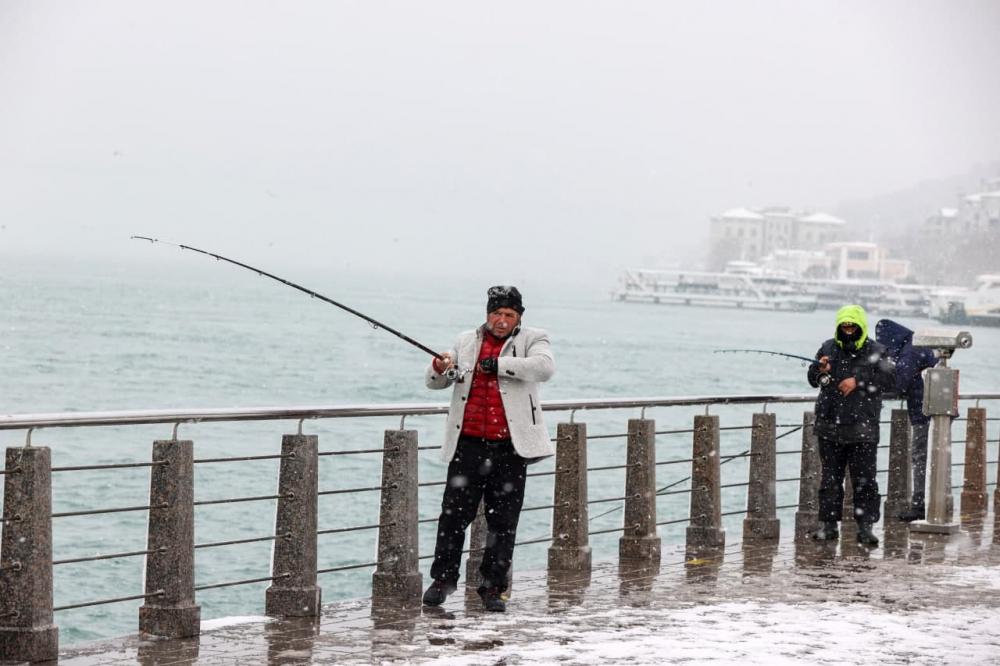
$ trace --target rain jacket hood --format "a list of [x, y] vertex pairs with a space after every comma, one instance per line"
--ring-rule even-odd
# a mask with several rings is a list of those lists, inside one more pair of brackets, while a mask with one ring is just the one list
[[855, 343], [855, 349], [861, 349], [865, 342], [868, 336], [868, 330], [865, 310], [859, 305], [848, 305], [840, 308], [837, 313], [836, 327], [834, 334], [834, 340], [842, 347], [844, 346], [838, 334], [840, 325], [844, 323], [853, 323], [860, 327], [861, 335]]

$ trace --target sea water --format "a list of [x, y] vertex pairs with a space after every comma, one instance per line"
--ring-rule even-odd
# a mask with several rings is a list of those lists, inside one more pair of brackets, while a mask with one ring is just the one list
[[[179, 251], [175, 260], [138, 263], [6, 260], [0, 276], [0, 414], [183, 408], [273, 407], [447, 402], [449, 393], [426, 390], [422, 377], [430, 357], [390, 334], [324, 302], [234, 266]], [[519, 280], [526, 308], [524, 324], [549, 330], [558, 372], [541, 390], [541, 400], [743, 394], [809, 394], [802, 362], [758, 354], [718, 354], [719, 349], [766, 349], [811, 356], [834, 329], [834, 312], [784, 313], [616, 303], [609, 299], [610, 285], [582, 285], [540, 280]], [[363, 312], [437, 350], [446, 350], [459, 332], [483, 323], [487, 284], [464, 278], [355, 273], [291, 266], [281, 275]], [[151, 441], [171, 438], [171, 425], [35, 430], [32, 445], [51, 447], [53, 467], [149, 461]], [[130, 511], [52, 520], [55, 560], [143, 550], [146, 546], [146, 512]], [[148, 501], [149, 468], [53, 473], [53, 512], [144, 506]], [[142, 556], [55, 566], [55, 606], [142, 594]], [[194, 440], [196, 459], [277, 454], [282, 434], [295, 433], [297, 421], [179, 425], [178, 438]], [[275, 495], [278, 461], [197, 464], [194, 495], [198, 501]], [[274, 500], [207, 505], [196, 508], [196, 544], [261, 537], [274, 533]], [[196, 550], [197, 586], [270, 576], [270, 541]], [[89, 607], [56, 613], [63, 643], [136, 632], [139, 601]], [[302, 431], [318, 435], [322, 452], [379, 448], [385, 430], [399, 428], [399, 417], [306, 421]], [[975, 346], [955, 355], [963, 392], [998, 390], [1000, 329], [974, 329]], [[380, 456], [360, 454], [320, 458], [320, 491], [380, 486]], [[262, 612], [266, 582], [205, 590], [197, 595], [203, 619]], [[321, 497], [320, 530], [377, 524], [378, 492]], [[377, 536], [370, 530], [319, 536], [319, 568], [374, 562]], [[370, 592], [371, 567], [321, 575], [324, 601], [364, 596]], [[622, 434], [639, 409], [576, 412], [590, 435]], [[802, 405], [771, 405], [779, 423], [779, 450], [799, 449]], [[587, 448], [590, 466], [623, 465], [625, 439], [594, 439]], [[691, 429], [693, 416], [706, 408], [647, 408], [658, 430]], [[622, 469], [590, 473], [590, 500], [622, 496], [624, 481]], [[523, 513], [518, 541], [550, 537], [550, 510]], [[405, 426], [418, 430], [421, 446], [438, 445], [443, 437], [443, 416], [407, 418]], [[591, 505], [591, 531], [622, 527], [621, 502]], [[658, 436], [658, 461], [690, 456], [691, 434]], [[529, 478], [526, 508], [552, 503], [552, 476]], [[518, 547], [514, 570], [545, 567], [546, 543]], [[688, 495], [662, 496], [657, 506], [659, 521], [687, 516]], [[446, 467], [431, 450], [421, 452], [420, 481], [443, 481]], [[747, 426], [758, 405], [714, 409], [725, 426]], [[749, 448], [749, 430], [722, 432], [722, 455], [736, 455]], [[620, 532], [592, 536], [595, 558], [614, 557]], [[420, 519], [437, 516], [441, 487], [420, 490]], [[658, 487], [683, 481], [691, 466], [680, 464], [657, 467]], [[746, 480], [746, 460], [737, 458], [723, 467], [724, 484]], [[723, 511], [745, 508], [745, 487], [725, 490]], [[798, 455], [779, 456], [778, 478], [798, 477]], [[659, 528], [664, 543], [683, 543], [684, 523]], [[797, 502], [797, 483], [778, 485], [778, 506]], [[434, 524], [421, 525], [420, 553], [433, 553]], [[3, 447], [24, 446], [25, 431], [0, 431]], [[570, 414], [552, 411], [545, 415], [551, 434]], [[725, 517], [728, 532], [739, 535], [742, 515]], [[937, 327], [932, 320], [900, 319], [909, 328]], [[552, 460], [531, 467], [530, 472], [552, 471]], [[793, 510], [780, 514], [789, 531]], [[429, 559], [420, 563], [427, 582]]]

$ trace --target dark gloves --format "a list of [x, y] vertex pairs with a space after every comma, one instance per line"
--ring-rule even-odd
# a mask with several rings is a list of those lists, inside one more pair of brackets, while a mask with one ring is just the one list
[[496, 374], [498, 369], [498, 362], [496, 358], [486, 358], [481, 360], [480, 360], [478, 364], [481, 372], [488, 374]]

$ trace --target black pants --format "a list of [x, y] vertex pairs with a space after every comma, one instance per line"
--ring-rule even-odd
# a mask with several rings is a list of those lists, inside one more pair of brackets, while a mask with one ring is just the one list
[[475, 518], [481, 499], [484, 504], [484, 511], [488, 528], [487, 542], [480, 569], [483, 579], [482, 589], [496, 587], [505, 592], [513, 553], [518, 521], [523, 502], [526, 477], [526, 460], [516, 453], [510, 440], [489, 440], [460, 436], [457, 451], [448, 468], [448, 480], [444, 493], [431, 578], [456, 585], [459, 578], [459, 571], [466, 530]]
[[877, 443], [841, 443], [835, 440], [819, 438], [819, 450], [822, 467], [822, 479], [819, 494], [819, 519], [824, 522], [835, 522], [841, 519], [843, 508], [845, 471], [849, 466], [852, 483], [855, 520], [860, 523], [876, 523], [880, 518], [880, 497], [876, 475], [877, 469]]

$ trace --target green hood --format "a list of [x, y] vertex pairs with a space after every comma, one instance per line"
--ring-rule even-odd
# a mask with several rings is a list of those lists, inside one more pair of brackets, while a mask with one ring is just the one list
[[834, 338], [839, 346], [844, 347], [837, 334], [841, 324], [846, 322], [855, 324], [859, 326], [861, 330], [861, 335], [856, 344], [856, 349], [860, 349], [863, 345], [867, 338], [867, 325], [866, 314], [863, 308], [859, 305], [848, 305], [842, 307], [838, 310]]

